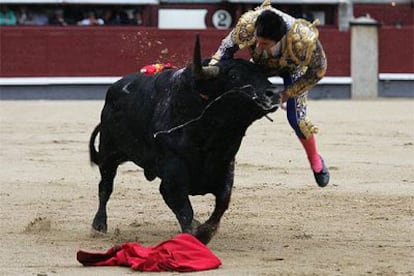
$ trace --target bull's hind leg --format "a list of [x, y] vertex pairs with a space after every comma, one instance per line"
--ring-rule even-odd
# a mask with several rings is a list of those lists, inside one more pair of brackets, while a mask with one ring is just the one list
[[107, 232], [107, 217], [106, 206], [109, 199], [113, 190], [113, 186], [114, 180], [119, 163], [113, 159], [111, 160], [106, 160], [99, 166], [101, 178], [99, 185], [99, 207], [93, 221], [92, 226], [94, 230], [105, 233]]
[[225, 182], [221, 189], [215, 194], [216, 199], [215, 202], [215, 208], [212, 214], [208, 220], [197, 228], [195, 232], [195, 236], [202, 242], [206, 244], [209, 242], [216, 232], [219, 226], [220, 221], [223, 215], [228, 208], [230, 201], [232, 189], [234, 181], [234, 159], [230, 165], [226, 177]]

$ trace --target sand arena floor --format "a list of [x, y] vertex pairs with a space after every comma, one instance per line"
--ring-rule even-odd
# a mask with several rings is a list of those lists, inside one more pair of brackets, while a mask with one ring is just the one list
[[[332, 175], [330, 186], [320, 189], [315, 184], [302, 148], [287, 123], [283, 110], [270, 115], [275, 122], [262, 119], [250, 127], [237, 156], [235, 186], [230, 207], [222, 220], [221, 227], [209, 246], [224, 264], [217, 270], [205, 272], [196, 275], [414, 275], [414, 115], [414, 101], [406, 99], [381, 99], [372, 101], [309, 101], [309, 117], [322, 128], [317, 137], [320, 150], [329, 166]], [[89, 165], [87, 145], [90, 133], [98, 121], [103, 101], [0, 101], [0, 237], [0, 275], [129, 275], [139, 273], [123, 267], [82, 267], [75, 259], [76, 250], [105, 251], [114, 244], [137, 240], [144, 245], [154, 245], [176, 235], [180, 227], [158, 193], [159, 181], [147, 182], [139, 168], [129, 163], [120, 167], [113, 194], [108, 206], [108, 235], [92, 238], [90, 234], [90, 226], [97, 207], [98, 169]], [[206, 218], [212, 210], [213, 196], [192, 197], [197, 218]]]

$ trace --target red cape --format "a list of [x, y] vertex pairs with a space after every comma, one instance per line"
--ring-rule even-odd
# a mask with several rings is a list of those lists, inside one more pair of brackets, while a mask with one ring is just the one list
[[148, 272], [153, 271], [159, 272], [164, 271], [191, 272], [218, 268], [221, 264], [220, 259], [212, 253], [210, 249], [190, 234], [179, 234], [175, 238], [165, 241], [154, 247], [144, 247], [137, 243], [126, 243], [119, 245], [113, 247], [104, 253], [91, 253], [79, 250], [77, 253], [77, 260], [85, 266], [128, 266], [135, 270]]

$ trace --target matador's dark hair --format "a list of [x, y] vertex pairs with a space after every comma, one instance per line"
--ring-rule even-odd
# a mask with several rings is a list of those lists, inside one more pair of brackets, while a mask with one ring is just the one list
[[280, 41], [287, 32], [287, 28], [285, 23], [282, 17], [273, 12], [269, 10], [264, 10], [257, 18], [255, 24], [256, 36], [262, 37], [276, 41]]

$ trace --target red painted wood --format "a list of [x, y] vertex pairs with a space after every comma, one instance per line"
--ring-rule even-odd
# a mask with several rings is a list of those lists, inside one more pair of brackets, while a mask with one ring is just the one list
[[414, 5], [409, 3], [405, 4], [400, 4], [394, 3], [394, 6], [392, 1], [388, 4], [355, 4], [353, 13], [355, 18], [368, 15], [384, 25], [391, 25], [400, 24], [406, 26], [414, 25]]
[[327, 57], [328, 65], [327, 76], [350, 76], [350, 32], [341, 32], [334, 28], [320, 28], [320, 40], [324, 48]]
[[379, 73], [414, 73], [414, 25], [402, 28], [397, 28], [389, 26], [384, 26], [380, 28], [379, 37]]
[[[227, 35], [227, 31], [221, 31], [213, 29], [196, 31], [192, 30], [160, 30], [155, 28], [141, 27], [25, 27], [1, 27], [0, 32], [0, 77], [71, 76], [118, 76], [139, 70], [144, 65], [156, 62], [170, 62], [180, 67], [191, 63], [195, 33], [199, 33], [201, 38], [202, 52], [203, 57], [209, 57], [215, 52], [222, 39]], [[414, 73], [414, 64], [408, 60], [413, 57], [413, 50], [410, 46], [414, 45], [413, 36], [413, 26], [399, 29], [384, 27], [380, 28], [380, 69], [380, 73]], [[320, 37], [328, 58], [328, 67], [327, 76], [350, 76], [350, 32], [341, 32], [334, 28], [320, 27]], [[238, 56], [249, 58], [246, 52], [240, 52]]]

